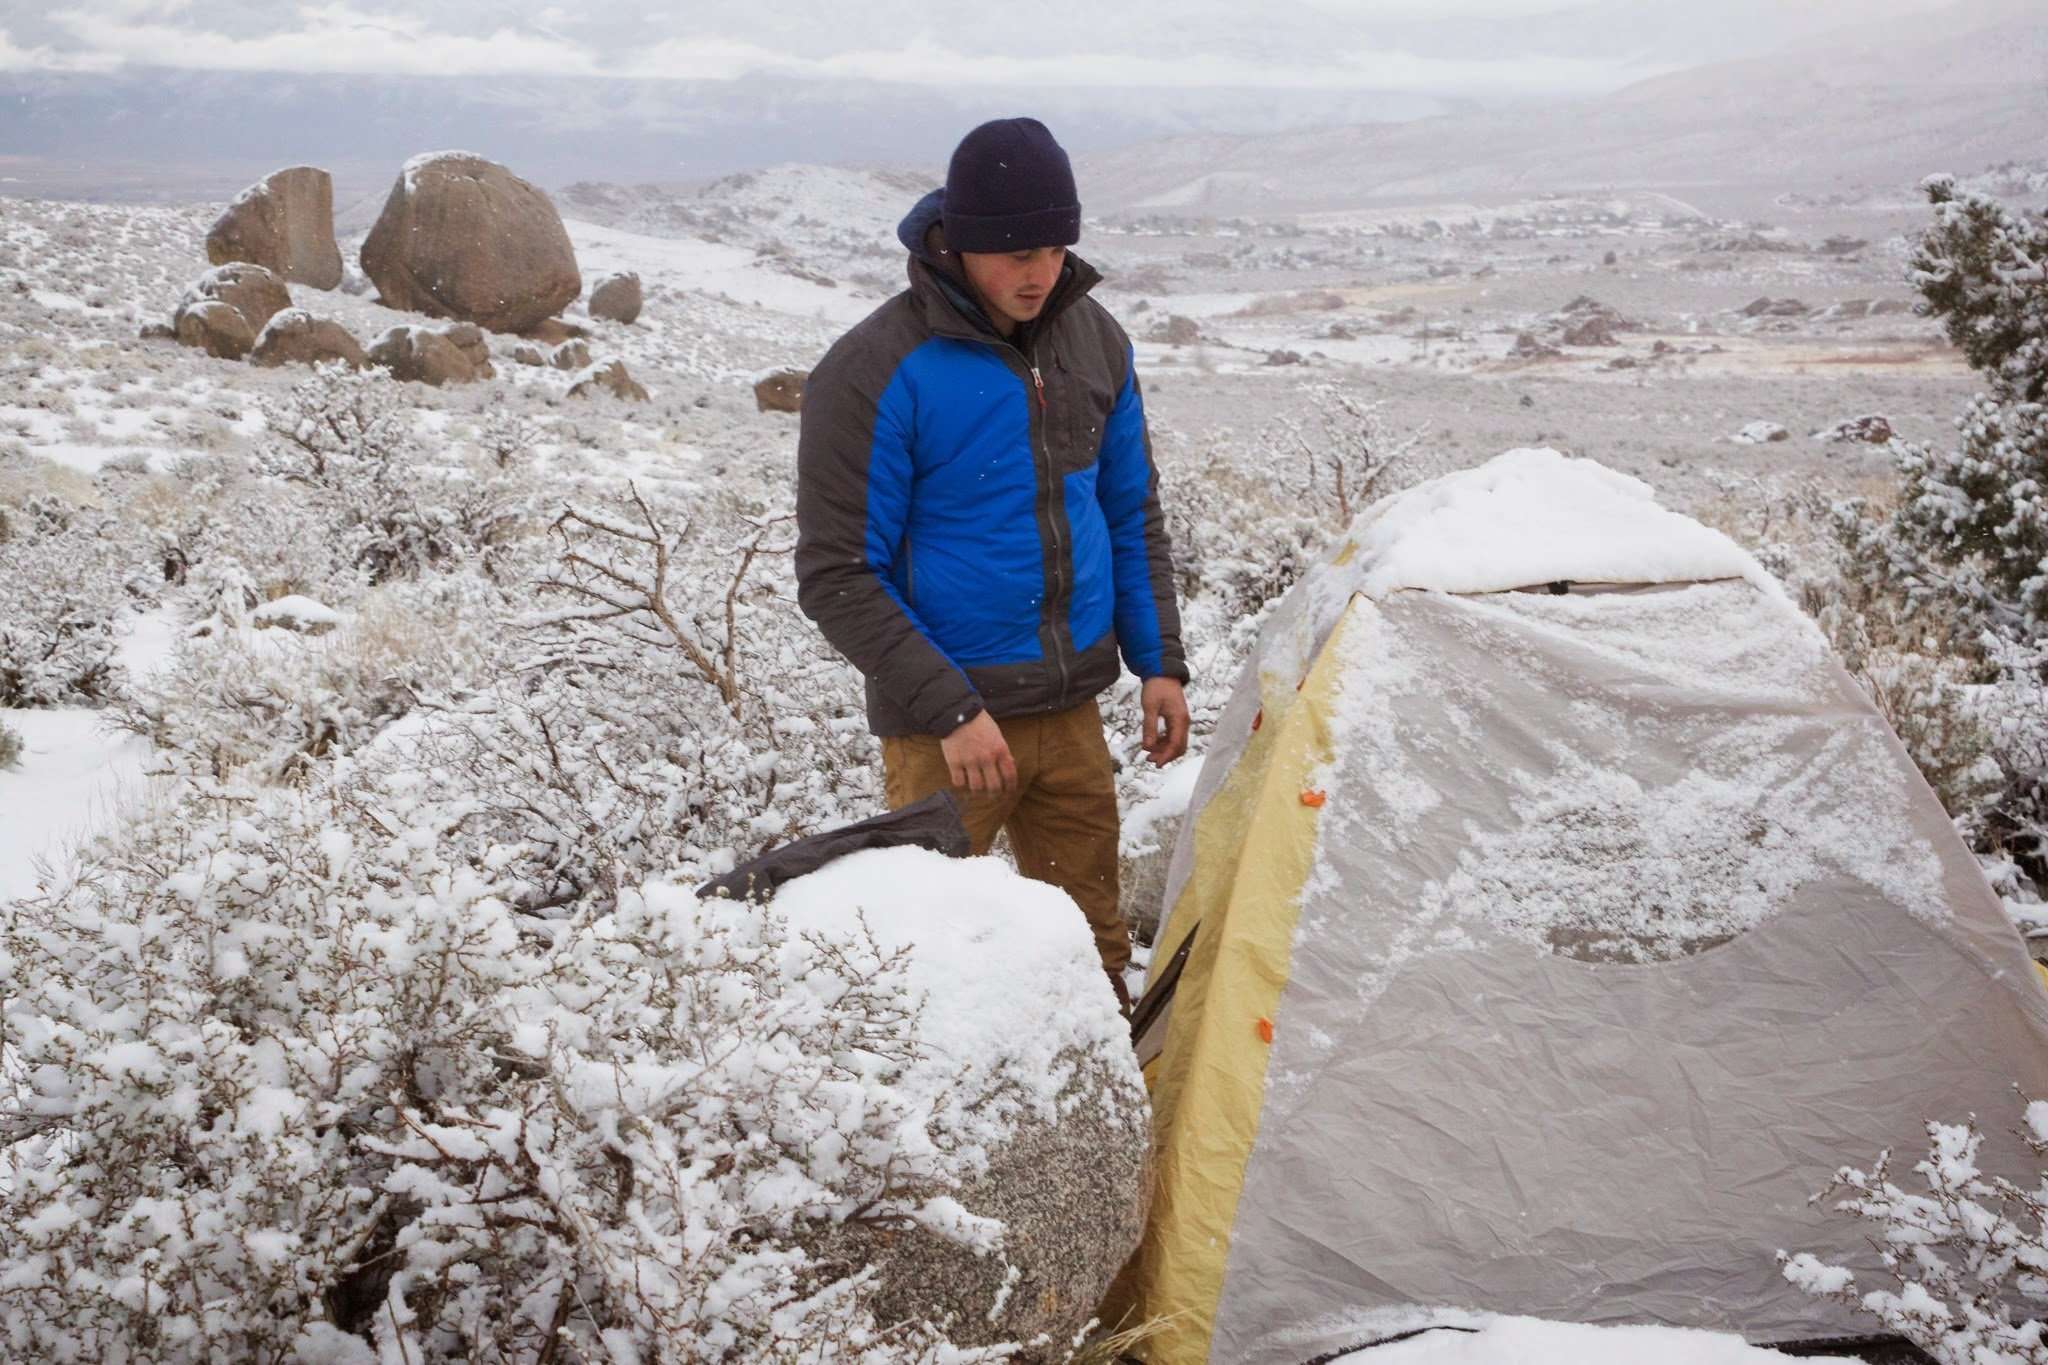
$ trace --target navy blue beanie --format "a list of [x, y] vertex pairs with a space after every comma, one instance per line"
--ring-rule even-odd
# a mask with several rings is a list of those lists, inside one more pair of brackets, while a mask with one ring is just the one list
[[1080, 205], [1069, 158], [1043, 123], [1030, 117], [993, 120], [974, 128], [961, 140], [949, 163], [942, 214], [946, 243], [951, 250], [991, 253], [1076, 244], [1080, 235]]

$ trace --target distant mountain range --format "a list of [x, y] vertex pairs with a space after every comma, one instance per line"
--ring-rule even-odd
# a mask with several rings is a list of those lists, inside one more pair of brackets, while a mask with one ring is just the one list
[[1085, 158], [1080, 171], [1090, 210], [1265, 215], [1544, 192], [1647, 188], [1683, 195], [1734, 187], [1838, 193], [1882, 187], [1908, 189], [1933, 171], [1973, 172], [2005, 159], [2039, 157], [2048, 146], [2048, 7], [2037, 0], [1968, 0], [1961, 4], [1838, 28], [1765, 58], [1713, 64], [1638, 83], [1610, 95], [1506, 112], [1474, 111], [1383, 126], [1357, 126], [1246, 137], [1207, 135], [1174, 138]]
[[1098, 89], [956, 92], [864, 81], [756, 79], [739, 82], [604, 81], [581, 77], [425, 78], [232, 73], [130, 68], [114, 74], [0, 72], [0, 191], [63, 197], [176, 200], [223, 197], [279, 165], [305, 162], [324, 166], [336, 176], [338, 201], [384, 190], [404, 159], [420, 151], [459, 147], [498, 159], [541, 185], [558, 186], [581, 180], [690, 182], [782, 162], [918, 167], [939, 175], [958, 136], [981, 119], [1031, 110], [1046, 118], [1077, 153], [1214, 128], [1272, 131], [1440, 115], [1475, 105], [1425, 95], [1344, 91], [1301, 93]]
[[[109, 74], [0, 71], [0, 194], [183, 202], [224, 198], [276, 166], [310, 161], [335, 173], [338, 206], [372, 216], [403, 159], [420, 151], [455, 147], [479, 152], [552, 189], [582, 182], [687, 186], [778, 163], [885, 168], [936, 178], [958, 133], [982, 118], [1031, 110], [1046, 118], [1077, 153], [1088, 211], [1279, 214], [1545, 192], [1656, 188], [1678, 195], [1736, 186], [1825, 194], [1910, 186], [1931, 170], [1973, 171], [2048, 150], [2048, 0], [1723, 0], [1713, 6], [1590, 0], [1523, 17], [1396, 17], [1346, 0], [1292, 0], [1259, 12], [1245, 52], [1272, 69], [1298, 59], [1322, 22], [1333, 41], [1468, 65], [1558, 59], [1637, 70], [1686, 67], [1605, 95], [1577, 99], [1450, 96], [1387, 91], [1185, 88], [941, 89], [864, 80], [783, 77], [722, 81], [606, 80], [581, 76], [424, 78], [195, 71], [131, 67]], [[1204, 21], [1159, 36], [1151, 55], [1169, 61], [1223, 32], [1213, 7]]]

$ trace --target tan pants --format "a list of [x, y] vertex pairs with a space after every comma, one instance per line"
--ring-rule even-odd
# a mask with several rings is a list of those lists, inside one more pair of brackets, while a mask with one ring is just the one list
[[976, 793], [952, 785], [939, 738], [924, 735], [882, 738], [886, 800], [894, 810], [941, 790], [951, 791], [978, 856], [987, 852], [999, 830], [1007, 830], [1022, 875], [1060, 887], [1077, 903], [1090, 924], [1105, 970], [1120, 974], [1131, 957], [1129, 931], [1118, 904], [1118, 820], [1113, 765], [1104, 736], [1098, 704], [1093, 700], [1060, 712], [997, 719], [1018, 772], [1018, 789], [1004, 793]]

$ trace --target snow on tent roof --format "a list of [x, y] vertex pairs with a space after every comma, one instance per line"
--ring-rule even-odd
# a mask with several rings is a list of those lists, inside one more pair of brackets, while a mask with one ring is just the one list
[[1594, 583], [1659, 583], [1735, 578], [1775, 586], [1766, 571], [1728, 537], [1657, 503], [1649, 485], [1587, 459], [1573, 458], [1544, 447], [1509, 450], [1477, 467], [1445, 475], [1378, 502], [1354, 525], [1356, 588], [1377, 599], [1399, 589], [1428, 589], [1458, 593], [1499, 591], [1559, 581]]

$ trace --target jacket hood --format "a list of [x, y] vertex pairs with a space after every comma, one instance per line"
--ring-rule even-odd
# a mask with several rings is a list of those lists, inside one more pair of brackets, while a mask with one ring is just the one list
[[942, 221], [945, 191], [943, 186], [931, 191], [918, 200], [898, 224], [898, 238], [911, 255], [930, 264], [937, 265], [926, 244], [926, 238], [931, 228]]

